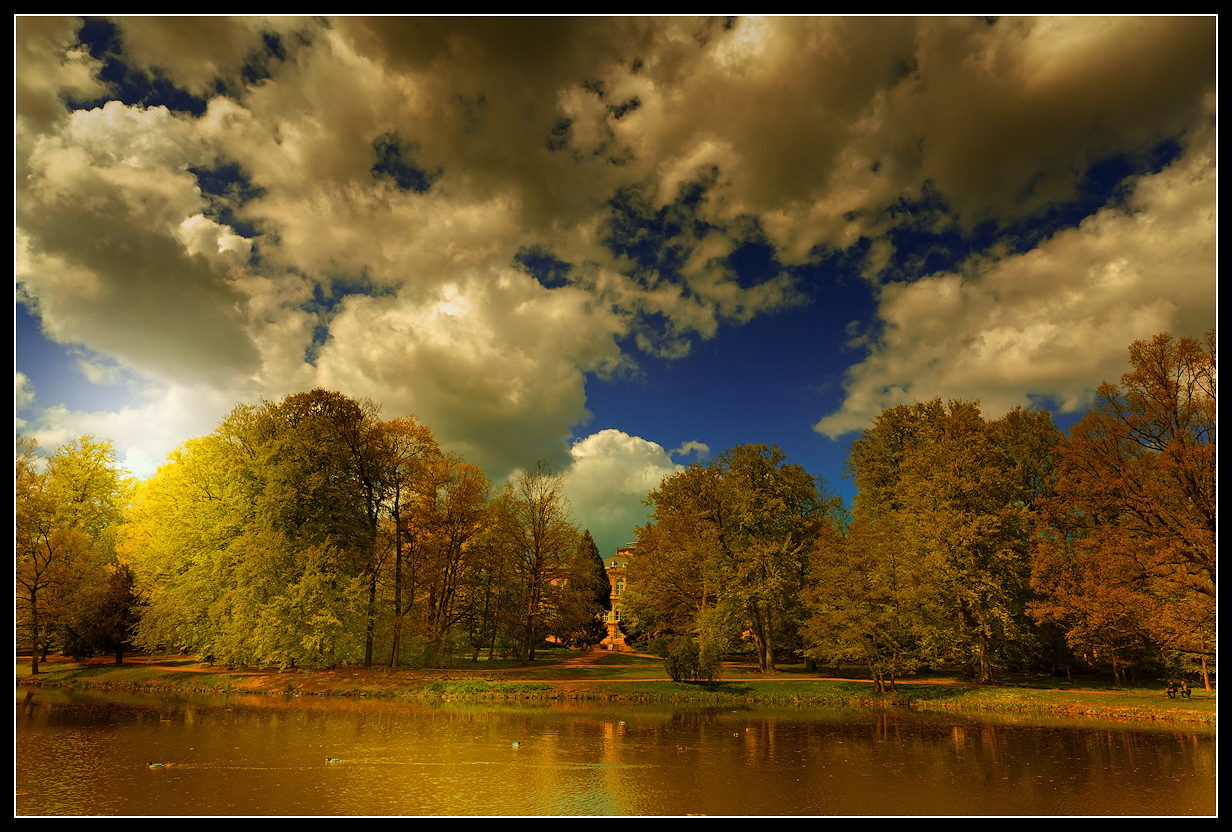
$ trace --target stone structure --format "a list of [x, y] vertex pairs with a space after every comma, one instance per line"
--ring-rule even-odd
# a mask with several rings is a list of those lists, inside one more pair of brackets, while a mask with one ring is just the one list
[[620, 630], [621, 599], [627, 588], [626, 570], [635, 551], [635, 544], [630, 544], [625, 547], [617, 547], [615, 554], [604, 559], [604, 563], [611, 587], [611, 610], [606, 617], [608, 635], [601, 643], [601, 647], [608, 650], [623, 651], [631, 650]]

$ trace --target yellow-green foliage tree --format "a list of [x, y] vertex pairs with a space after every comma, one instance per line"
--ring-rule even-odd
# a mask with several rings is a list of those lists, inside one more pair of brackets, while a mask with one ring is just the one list
[[39, 653], [54, 639], [85, 629], [98, 597], [106, 585], [109, 568], [115, 568], [116, 529], [122, 517], [132, 487], [117, 463], [113, 442], [86, 436], [60, 447], [49, 459], [43, 460], [33, 439], [19, 436], [16, 443], [15, 492], [15, 557], [18, 619], [32, 647], [32, 673], [38, 673]]
[[435, 446], [428, 434], [415, 431], [411, 419], [394, 426], [376, 419], [376, 407], [330, 391], [316, 390], [257, 407], [238, 406], [211, 436], [185, 443], [144, 487], [126, 531], [126, 548], [149, 594], [148, 610], [139, 631], [142, 644], [173, 646], [231, 662], [326, 665], [361, 655], [366, 665], [372, 662], [378, 619], [382, 614], [381, 581], [401, 517], [388, 522], [397, 500], [409, 493], [412, 471]]
[[255, 512], [257, 479], [254, 473], [256, 446], [249, 431], [253, 408], [236, 407], [212, 435], [187, 441], [171, 453], [155, 475], [141, 485], [123, 532], [122, 550], [133, 566], [147, 595], [146, 609], [138, 629], [138, 643], [149, 649], [172, 648], [241, 662], [252, 653], [245, 648], [247, 617], [233, 623], [232, 608], [244, 606], [237, 597], [239, 586], [247, 582], [242, 553], [251, 549], [245, 540], [252, 532], [248, 525]]

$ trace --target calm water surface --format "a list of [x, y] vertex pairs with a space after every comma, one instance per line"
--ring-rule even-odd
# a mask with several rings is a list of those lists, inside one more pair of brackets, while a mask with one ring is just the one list
[[[1216, 810], [1216, 744], [1214, 730], [1129, 728], [1085, 722], [1030, 724], [981, 722], [969, 717], [890, 712], [757, 708], [735, 710], [628, 704], [416, 704], [316, 698], [245, 697], [166, 699], [16, 690], [15, 809], [17, 815], [619, 815], [1214, 814]], [[176, 764], [151, 770], [149, 761]]]

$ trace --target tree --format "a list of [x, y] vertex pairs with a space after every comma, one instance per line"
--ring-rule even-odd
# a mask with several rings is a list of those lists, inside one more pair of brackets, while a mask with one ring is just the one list
[[524, 585], [520, 576], [521, 548], [515, 545], [517, 535], [512, 528], [516, 514], [516, 495], [511, 483], [505, 483], [489, 503], [487, 523], [475, 545], [476, 586], [467, 615], [467, 625], [472, 651], [472, 661], [476, 661], [485, 648], [490, 660], [500, 651], [500, 655], [521, 654], [520, 644], [525, 624], [522, 614]]
[[38, 673], [38, 655], [55, 631], [64, 634], [67, 624], [80, 614], [86, 592], [82, 589], [101, 583], [105, 568], [115, 562], [115, 527], [122, 516], [130, 489], [118, 465], [113, 443], [86, 436], [58, 448], [44, 466], [34, 440], [19, 436], [16, 443], [15, 493], [15, 539], [16, 581], [19, 591], [17, 612], [27, 631], [32, 649], [32, 673]]
[[761, 672], [775, 673], [775, 647], [795, 637], [800, 625], [798, 603], [805, 577], [807, 553], [816, 543], [829, 507], [820, 497], [812, 476], [799, 466], [790, 463], [778, 446], [740, 445], [719, 456], [730, 501], [729, 525], [721, 533], [734, 581], [727, 585], [729, 598], [738, 599], [746, 611], [749, 628], [755, 640]]
[[[385, 609], [381, 595], [386, 559], [391, 552], [400, 557], [406, 525], [400, 501], [419, 489], [426, 457], [437, 452], [430, 434], [411, 419], [379, 422], [375, 405], [325, 390], [315, 390], [256, 407], [237, 406], [213, 435], [185, 443], [146, 485], [127, 532], [127, 546], [149, 591], [148, 614], [138, 633], [143, 644], [171, 643], [234, 663], [261, 662], [331, 665], [361, 649], [365, 664], [373, 661], [378, 617]], [[395, 575], [395, 594], [401, 591], [400, 575]]]
[[420, 548], [425, 554], [421, 562], [427, 594], [425, 601], [425, 666], [438, 667], [443, 645], [452, 628], [465, 617], [478, 575], [475, 545], [486, 523], [490, 482], [479, 467], [464, 462], [454, 454], [436, 456], [427, 475], [429, 486], [424, 489], [420, 514], [422, 521]]
[[[398, 668], [404, 619], [407, 609], [403, 604], [403, 581], [404, 545], [414, 550], [414, 535], [408, 533], [414, 526], [404, 509], [412, 508], [419, 504], [429, 487], [431, 464], [441, 452], [430, 430], [425, 426], [419, 425], [412, 417], [387, 421], [384, 426], [391, 501], [389, 510], [395, 556], [393, 580], [393, 627], [391, 653], [391, 668]], [[412, 571], [409, 600], [413, 605], [415, 584]]]
[[40, 460], [37, 444], [31, 437], [16, 436], [15, 473], [15, 551], [17, 592], [16, 605], [19, 623], [24, 625], [30, 641], [32, 657], [31, 673], [39, 674], [38, 650], [42, 624], [41, 617], [44, 593], [58, 580], [57, 565], [60, 559], [51, 544], [53, 507], [46, 490], [45, 479], [39, 468]]
[[349, 562], [351, 577], [363, 575], [367, 590], [364, 666], [372, 664], [377, 610], [377, 585], [383, 551], [377, 544], [379, 523], [390, 486], [385, 432], [377, 418], [377, 407], [369, 401], [358, 402], [337, 392], [319, 389], [289, 396], [277, 404], [267, 403], [259, 412], [255, 426], [262, 451], [259, 470], [265, 481], [258, 504], [271, 523], [293, 543], [315, 545], [331, 540]]
[[55, 503], [57, 525], [81, 531], [95, 544], [101, 546], [113, 546], [115, 529], [122, 519], [131, 488], [119, 467], [113, 441], [84, 436], [58, 448], [48, 462], [48, 490]]
[[808, 554], [825, 525], [833, 520], [834, 500], [821, 498], [813, 477], [798, 465], [790, 464], [779, 447], [761, 444], [732, 447], [707, 465], [697, 464], [664, 480], [646, 499], [654, 509], [654, 521], [638, 533], [638, 550], [631, 567], [631, 610], [644, 627], [644, 619], [657, 618], [661, 623], [656, 632], [697, 633], [703, 649], [717, 645], [734, 633], [751, 633], [762, 672], [775, 673], [775, 649], [782, 644], [791, 644], [799, 632], [799, 595], [806, 579]]
[[256, 516], [256, 492], [261, 485], [255, 473], [255, 452], [248, 429], [252, 410], [237, 407], [212, 435], [187, 441], [170, 453], [166, 462], [140, 487], [121, 533], [120, 549], [147, 593], [144, 613], [137, 629], [136, 642], [149, 649], [167, 646], [240, 661], [244, 651], [223, 639], [231, 595], [246, 576], [236, 568], [236, 550]]
[[122, 665], [124, 651], [130, 647], [134, 626], [139, 620], [139, 597], [134, 573], [127, 564], [119, 563], [106, 569], [106, 580], [102, 584], [85, 588], [83, 603], [79, 606], [78, 614], [66, 623], [65, 652], [76, 658], [92, 657], [97, 650], [114, 654], [116, 665]]
[[552, 626], [552, 631], [558, 642], [577, 648], [588, 648], [602, 641], [608, 632], [602, 613], [611, 611], [611, 584], [607, 576], [602, 557], [589, 531], [585, 530], [577, 539], [577, 548], [569, 560], [567, 577], [557, 585], [556, 612]]
[[553, 586], [567, 578], [569, 558], [576, 551], [578, 532], [569, 519], [569, 506], [562, 493], [562, 477], [540, 461], [535, 468], [520, 471], [509, 486], [508, 498], [499, 503], [504, 512], [495, 519], [500, 528], [501, 545], [508, 551], [519, 581], [521, 593], [522, 626], [520, 658], [523, 664], [533, 661], [536, 643], [547, 632], [542, 623], [554, 613]]
[[1056, 432], [1049, 416], [1016, 410], [992, 424], [985, 421], [976, 403], [952, 402], [946, 408], [939, 399], [925, 403], [888, 409], [853, 447], [848, 468], [857, 483], [856, 516], [873, 522], [892, 521], [912, 551], [914, 569], [928, 590], [921, 596], [928, 623], [922, 635], [934, 654], [954, 656], [965, 663], [978, 663], [980, 681], [992, 682], [994, 659], [1024, 636], [1029, 575], [1028, 545], [1032, 528], [1031, 509], [1049, 489], [1047, 450]]
[[1135, 611], [1132, 620], [1120, 617], [1116, 630], [1134, 634], [1115, 637], [1199, 657], [1204, 662], [1215, 655], [1216, 553], [1216, 401], [1215, 336], [1212, 330], [1201, 341], [1161, 334], [1129, 348], [1131, 370], [1122, 376], [1121, 386], [1105, 383], [1097, 391], [1096, 404], [1057, 447], [1059, 484], [1036, 553], [1035, 582], [1047, 599], [1034, 608], [1041, 619], [1066, 623], [1075, 644], [1111, 646], [1111, 630], [1095, 626], [1091, 619], [1110, 622], [1109, 610], [1125, 606]]
[[636, 554], [628, 566], [628, 588], [622, 600], [623, 618], [641, 635], [653, 638], [669, 634], [696, 633], [699, 615], [717, 604], [723, 580], [718, 531], [722, 508], [718, 498], [720, 473], [717, 467], [695, 463], [683, 471], [664, 479], [644, 500], [654, 510], [653, 520], [637, 530]]
[[891, 515], [874, 519], [859, 515], [845, 535], [837, 535], [815, 548], [812, 573], [815, 579], [805, 592], [810, 614], [802, 628], [809, 645], [808, 656], [833, 662], [860, 662], [867, 665], [878, 693], [895, 690], [897, 679], [914, 671], [926, 659], [923, 584], [921, 566]]

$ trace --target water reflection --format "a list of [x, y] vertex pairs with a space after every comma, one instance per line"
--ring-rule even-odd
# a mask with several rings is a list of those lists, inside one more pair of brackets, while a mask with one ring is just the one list
[[[415, 704], [345, 699], [242, 697], [173, 700], [17, 692], [16, 809], [18, 814], [173, 815], [610, 815], [1213, 814], [1215, 810], [1215, 732], [1189, 729], [1147, 730], [1060, 721], [1036, 725], [892, 712], [803, 709], [709, 709], [627, 704]], [[148, 762], [175, 763], [154, 770]]]

